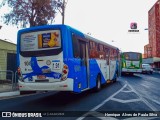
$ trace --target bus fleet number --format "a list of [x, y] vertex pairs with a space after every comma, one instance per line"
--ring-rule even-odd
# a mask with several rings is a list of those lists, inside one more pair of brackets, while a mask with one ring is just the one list
[[60, 63], [58, 62], [53, 62], [53, 69], [60, 69]]

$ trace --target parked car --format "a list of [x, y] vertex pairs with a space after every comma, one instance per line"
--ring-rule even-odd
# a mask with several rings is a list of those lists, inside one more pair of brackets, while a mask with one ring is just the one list
[[142, 73], [148, 73], [152, 74], [153, 72], [152, 66], [148, 64], [142, 64]]

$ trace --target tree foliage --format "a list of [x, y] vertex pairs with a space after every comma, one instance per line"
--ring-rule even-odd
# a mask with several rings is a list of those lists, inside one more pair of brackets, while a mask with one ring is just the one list
[[57, 12], [57, 10], [62, 9], [62, 0], [9, 0], [4, 3], [3, 1], [3, 7], [6, 4], [8, 4], [9, 7], [12, 8], [11, 12], [8, 13], [3, 16], [4, 20], [3, 20], [5, 24], [7, 24], [11, 23], [11, 24], [19, 26], [20, 24], [22, 27], [26, 27], [26, 25], [30, 25], [30, 27], [35, 26], [50, 24], [52, 23], [54, 19]]

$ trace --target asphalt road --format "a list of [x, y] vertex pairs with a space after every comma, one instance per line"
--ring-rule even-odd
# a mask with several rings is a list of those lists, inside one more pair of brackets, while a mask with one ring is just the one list
[[[160, 117], [156, 116], [160, 110], [160, 74], [154, 74], [153, 75], [147, 74], [136, 74], [133, 76], [124, 76], [120, 77], [116, 83], [111, 83], [103, 86], [101, 91], [95, 92], [92, 90], [87, 91], [80, 94], [76, 94], [65, 92], [52, 92], [42, 93], [31, 95], [21, 96], [10, 98], [0, 100], [0, 111], [15, 112], [21, 113], [24, 112], [42, 112], [42, 115], [49, 116], [51, 117], [41, 118], [47, 120], [47, 119], [60, 120], [66, 119], [69, 120], [95, 120], [114, 119], [112, 120], [121, 119], [131, 120], [134, 119], [160, 119]], [[114, 117], [119, 115], [119, 113], [125, 115], [122, 117]], [[135, 117], [133, 117], [133, 112], [135, 112]], [[64, 115], [69, 117], [63, 117]], [[149, 114], [149, 112], [153, 114]]]

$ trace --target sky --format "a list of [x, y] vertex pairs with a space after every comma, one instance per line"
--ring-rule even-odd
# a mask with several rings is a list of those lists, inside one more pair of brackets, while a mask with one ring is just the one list
[[[148, 39], [148, 31], [143, 29], [149, 28], [148, 27], [148, 12], [157, 0], [64, 0], [67, 2], [65, 12], [65, 24], [69, 25], [77, 29], [86, 34], [88, 34], [88, 33], [93, 37], [110, 44], [117, 47], [121, 50], [124, 51], [128, 51], [139, 52], [144, 53], [144, 45], [148, 44], [149, 40]], [[0, 31], [0, 39], [5, 39], [14, 43], [16, 43], [17, 36], [17, 32], [19, 29], [18, 30], [16, 26], [8, 26], [3, 23], [1, 18], [0, 23], [2, 27]], [[127, 31], [130, 30], [130, 23], [132, 22], [136, 22], [137, 24], [137, 29], [140, 31], [137, 33], [131, 33]], [[60, 13], [59, 12], [56, 16], [55, 21], [53, 24], [61, 24], [62, 22], [62, 17]], [[3, 9], [0, 9], [0, 16], [7, 12], [10, 9], [6, 7], [3, 7]], [[0, 4], [1, 2], [3, 0], [0, 0]]]

